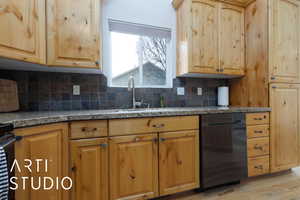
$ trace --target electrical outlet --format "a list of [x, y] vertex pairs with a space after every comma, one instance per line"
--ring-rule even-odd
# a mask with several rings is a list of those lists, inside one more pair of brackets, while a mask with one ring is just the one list
[[202, 92], [202, 88], [197, 88], [197, 94], [198, 96], [202, 96], [204, 94]]
[[80, 95], [80, 85], [73, 85], [73, 95]]
[[183, 87], [178, 87], [177, 90], [177, 95], [182, 95], [180, 96], [185, 95], [185, 88]]

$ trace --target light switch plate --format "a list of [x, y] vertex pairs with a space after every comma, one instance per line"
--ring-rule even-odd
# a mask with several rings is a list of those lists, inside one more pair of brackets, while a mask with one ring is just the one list
[[202, 88], [197, 88], [197, 94], [198, 96], [202, 96], [204, 94], [202, 92]]
[[183, 87], [178, 87], [177, 90], [177, 95], [185, 95], [185, 88]]
[[80, 85], [73, 85], [73, 95], [80, 95]]

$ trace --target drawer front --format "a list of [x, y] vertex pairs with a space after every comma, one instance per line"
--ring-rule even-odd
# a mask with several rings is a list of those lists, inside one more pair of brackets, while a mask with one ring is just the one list
[[269, 138], [267, 137], [265, 138], [260, 138], [248, 139], [248, 147], [247, 145], [248, 151], [248, 157], [254, 157], [258, 156], [269, 155]]
[[177, 117], [167, 117], [145, 118], [123, 119], [117, 119], [109, 120], [109, 135], [112, 136], [124, 135], [141, 134], [149, 133], [166, 132], [184, 130], [192, 130], [199, 129], [199, 116], [179, 116]]
[[246, 124], [249, 125], [254, 125], [269, 124], [269, 113], [251, 113], [246, 115]]
[[247, 126], [247, 137], [250, 138], [267, 137], [269, 136], [269, 125], [256, 125], [254, 126]]
[[249, 158], [248, 161], [248, 176], [251, 177], [266, 174], [270, 173], [270, 160], [269, 156], [264, 156], [262, 157]]
[[72, 122], [70, 126], [71, 135], [71, 139], [90, 138], [99, 137], [103, 137], [108, 136], [108, 124], [107, 120], [98, 120], [94, 121], [86, 121]]

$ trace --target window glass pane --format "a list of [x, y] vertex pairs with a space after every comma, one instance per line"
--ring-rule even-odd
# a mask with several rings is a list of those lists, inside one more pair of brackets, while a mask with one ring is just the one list
[[[168, 68], [167, 63], [167, 55], [170, 39], [170, 37], [162, 37], [164, 32], [166, 36], [169, 36], [169, 31], [147, 27], [147, 31], [151, 31], [151, 34], [144, 34], [144, 31], [138, 34], [140, 30], [146, 30], [145, 28], [141, 26], [137, 29], [131, 32], [132, 27], [137, 27], [137, 25], [125, 27], [126, 23], [121, 26], [115, 26], [111, 27], [111, 38], [112, 78], [112, 86], [128, 87], [128, 78], [133, 75], [136, 86], [145, 86], [149, 87], [154, 86], [167, 86], [167, 81], [166, 76]], [[121, 28], [118, 32], [117, 28]]]

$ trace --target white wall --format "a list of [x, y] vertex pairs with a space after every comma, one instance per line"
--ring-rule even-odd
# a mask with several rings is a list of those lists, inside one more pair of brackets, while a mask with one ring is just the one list
[[103, 27], [103, 63], [104, 73], [109, 76], [110, 72], [110, 41], [108, 27], [108, 19], [119, 20], [129, 22], [149, 25], [171, 29], [172, 33], [171, 45], [172, 53], [172, 58], [170, 62], [172, 66], [172, 77], [175, 77], [176, 55], [176, 14], [170, 0], [103, 0], [103, 21], [102, 19]]

